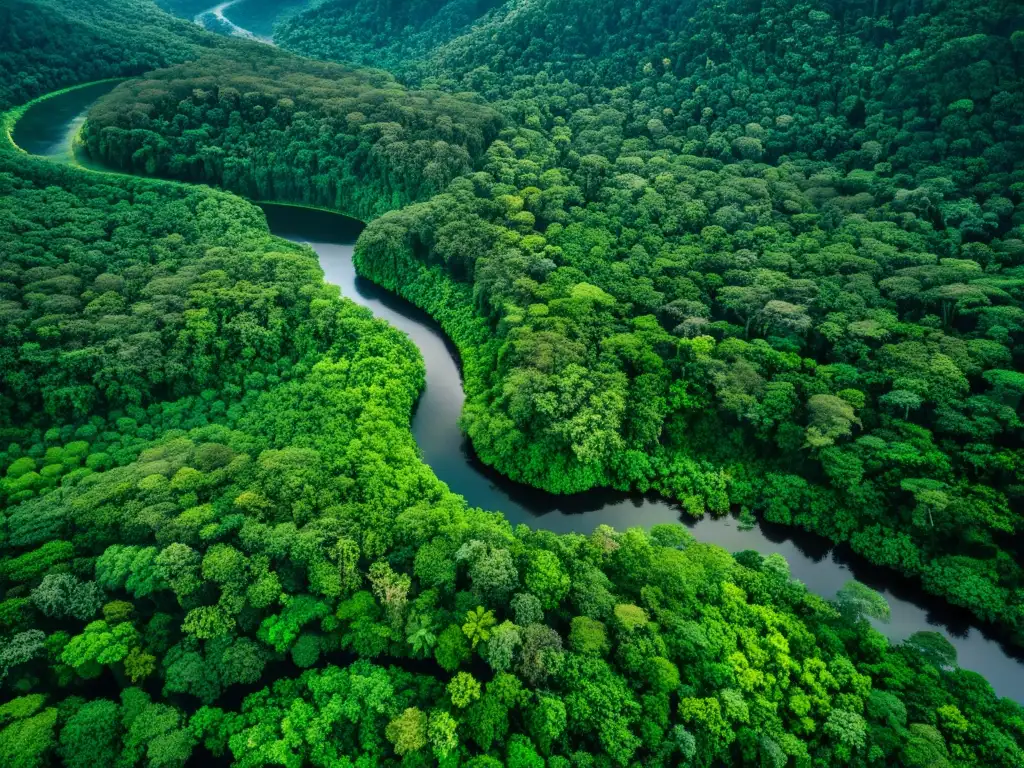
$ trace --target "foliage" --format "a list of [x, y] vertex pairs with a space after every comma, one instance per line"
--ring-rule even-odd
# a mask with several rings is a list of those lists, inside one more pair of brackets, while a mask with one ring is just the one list
[[263, 46], [246, 49], [245, 56], [220, 54], [150, 74], [147, 78], [123, 84], [90, 113], [83, 139], [91, 155], [114, 167], [195, 182], [212, 182], [256, 200], [279, 200], [334, 208], [365, 218], [441, 192], [452, 179], [469, 172], [498, 132], [500, 120], [494, 109], [439, 91], [408, 91], [383, 72], [356, 71], [331, 64], [312, 62]]
[[[470, 508], [423, 465], [408, 427], [425, 372], [412, 343], [327, 287], [310, 248], [271, 237], [259, 209], [222, 191], [61, 167], [0, 149], [3, 340], [0, 668], [0, 756], [4, 765], [184, 765], [213, 757], [241, 765], [695, 766], [730, 765], [1022, 765], [1024, 714], [977, 675], [959, 669], [948, 643], [926, 632], [892, 646], [863, 619], [887, 616], [883, 599], [853, 584], [830, 605], [791, 580], [777, 560], [698, 543], [678, 527], [562, 535], [511, 526], [499, 513]], [[499, 45], [511, 53], [492, 62], [509, 84], [467, 70], [500, 105], [510, 126], [496, 142], [497, 112], [468, 98], [403, 90], [390, 79], [245, 45], [124, 87], [95, 111], [88, 142], [122, 167], [223, 184], [248, 194], [300, 201], [324, 188], [323, 204], [374, 213], [425, 200], [372, 222], [358, 245], [359, 269], [436, 313], [462, 347], [470, 398], [464, 421], [483, 458], [518, 477], [562, 492], [601, 484], [661, 490], [700, 512], [737, 502], [848, 541], [984, 615], [1019, 627], [1020, 572], [1007, 542], [1016, 530], [1019, 275], [1016, 202], [997, 193], [1015, 178], [1016, 134], [999, 118], [1014, 102], [958, 74], [957, 62], [987, 54], [998, 84], [1007, 71], [1001, 47], [959, 39], [932, 51], [933, 21], [909, 19], [905, 34], [803, 6], [679, 7], [609, 3], [518, 3], [519, 14], [496, 12], [464, 57], [463, 41], [446, 43], [440, 80]], [[838, 110], [831, 78], [804, 72], [805, 57], [854, 72], [830, 47], [855, 45], [887, 57], [917, 41], [955, 74], [925, 88], [912, 56], [902, 73], [862, 79], [865, 99]], [[735, 55], [640, 63], [630, 36], [677, 33], [690, 13], [707, 31], [677, 45], [724, 47], [725, 33], [775, 13], [780, 31], [736, 38]], [[559, 77], [601, 75], [591, 86], [550, 81], [529, 44], [539, 8], [556, 27], [573, 14], [594, 24], [561, 35], [549, 69]], [[742, 82], [760, 46], [775, 46], [777, 106], [766, 105]], [[955, 142], [976, 115], [992, 140], [978, 152]], [[891, 77], [914, 86], [916, 104], [896, 111]], [[428, 146], [395, 148], [385, 137], [406, 132]], [[796, 100], [785, 85], [799, 80], [812, 92]], [[955, 13], [935, 6], [955, 32]]]
[[[166, 102], [150, 81], [96, 112], [91, 147], [121, 166], [183, 176], [168, 156], [187, 139], [198, 175], [242, 192], [375, 213], [405, 205], [373, 221], [357, 244], [358, 271], [430, 312], [459, 346], [468, 397], [462, 423], [480, 459], [516, 480], [561, 494], [604, 486], [669, 495], [695, 515], [746, 506], [773, 522], [801, 525], [914, 578], [931, 591], [1013, 631], [1021, 630], [1021, 571], [1014, 542], [1021, 528], [1020, 360], [1022, 262], [1020, 136], [1013, 128], [1024, 110], [1013, 4], [965, 0], [912, 3], [647, 3], [632, 7], [621, 2], [396, 3], [332, 0], [298, 14], [280, 28], [285, 46], [320, 56], [389, 66], [430, 93], [477, 91], [503, 113], [505, 127], [496, 141], [473, 142], [469, 163], [425, 186], [422, 174], [439, 166], [414, 152], [382, 195], [376, 167], [345, 177], [374, 191], [369, 209], [358, 192], [316, 187], [360, 152], [338, 145], [293, 158], [299, 181], [256, 188], [237, 177], [252, 165], [251, 141], [269, 142], [243, 108], [238, 140], [223, 126], [234, 106], [213, 97], [232, 75], [193, 79], [201, 98], [181, 87]], [[96, 136], [113, 124], [131, 136], [114, 152]], [[310, 101], [306, 120], [332, 120], [327, 105]], [[286, 136], [289, 153], [309, 144]]]
[[66, 86], [111, 77], [137, 75], [152, 69], [189, 58], [204, 47], [220, 45], [219, 39], [201, 35], [193, 25], [170, 18], [149, 3], [130, 0], [9, 0], [0, 7], [0, 109], [5, 109]]

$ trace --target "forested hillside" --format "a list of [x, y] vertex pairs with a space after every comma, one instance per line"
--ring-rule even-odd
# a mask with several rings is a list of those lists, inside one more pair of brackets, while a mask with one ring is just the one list
[[316, 58], [331, 59], [400, 71], [412, 61], [429, 54], [439, 46], [465, 33], [489, 10], [501, 5], [501, 0], [453, 0], [439, 3], [434, 0], [410, 0], [406, 2], [390, 2], [379, 0], [330, 0], [315, 3], [283, 22], [276, 30], [275, 41], [284, 47]]
[[195, 57], [201, 49], [220, 47], [222, 39], [202, 33], [194, 24], [171, 18], [149, 0], [4, 0], [0, 5], [0, 111], [40, 95], [73, 84], [117, 76], [139, 75], [151, 69]]
[[90, 153], [114, 166], [191, 181], [213, 182], [255, 199], [288, 201], [336, 208], [366, 218], [442, 192], [452, 180], [469, 172], [496, 136], [500, 126], [499, 114], [489, 107], [439, 91], [408, 91], [383, 72], [355, 71], [335, 65], [308, 61], [264, 47], [246, 49], [246, 57], [218, 55], [158, 72], [121, 86], [91, 113], [84, 138]]

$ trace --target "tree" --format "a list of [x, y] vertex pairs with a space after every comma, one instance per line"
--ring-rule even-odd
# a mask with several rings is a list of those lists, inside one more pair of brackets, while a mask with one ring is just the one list
[[0, 758], [5, 766], [13, 768], [35, 768], [46, 764], [48, 753], [55, 743], [54, 730], [57, 719], [57, 710], [51, 707], [43, 708], [44, 696], [36, 694], [14, 698], [0, 707], [0, 724], [5, 725], [0, 732]]
[[457, 561], [452, 555], [450, 542], [436, 540], [425, 543], [417, 552], [414, 563], [414, 573], [423, 585], [429, 588], [434, 587], [453, 587], [456, 579], [456, 571]]
[[728, 286], [719, 291], [719, 300], [725, 308], [735, 313], [744, 323], [745, 335], [749, 338], [751, 326], [767, 304], [772, 298], [770, 290], [763, 286]]
[[382, 654], [387, 648], [392, 636], [389, 626], [381, 622], [382, 617], [380, 608], [370, 593], [365, 591], [358, 591], [339, 605], [336, 616], [346, 628], [342, 636], [343, 647], [354, 649], [360, 656], [372, 658]]
[[451, 697], [452, 704], [461, 709], [468, 707], [472, 702], [480, 698], [481, 690], [481, 686], [472, 675], [466, 672], [458, 672], [448, 684], [447, 689]]
[[759, 313], [758, 320], [764, 332], [780, 331], [798, 335], [805, 333], [810, 327], [813, 319], [806, 313], [806, 307], [779, 300], [772, 300], [767, 302]]
[[537, 550], [531, 553], [525, 576], [525, 583], [531, 594], [535, 596], [545, 610], [555, 609], [569, 591], [570, 579], [555, 554], [545, 550]]
[[922, 398], [915, 393], [907, 390], [894, 390], [879, 398], [879, 402], [898, 411], [902, 408], [904, 420], [909, 418], [909, 411], [919, 409], [923, 402]]
[[45, 646], [46, 634], [39, 629], [30, 629], [16, 634], [0, 646], [0, 683], [17, 666], [29, 662], [45, 654]]
[[493, 670], [497, 673], [507, 672], [511, 667], [516, 653], [522, 642], [519, 627], [506, 620], [492, 630], [486, 646], [486, 659]]
[[627, 632], [633, 632], [646, 626], [649, 620], [646, 611], [638, 606], [630, 604], [620, 604], [615, 606], [614, 610], [614, 614], [616, 621], [621, 628]]
[[511, 739], [507, 750], [505, 765], [511, 768], [543, 768], [544, 761], [528, 738], [518, 734]]
[[909, 735], [901, 753], [902, 760], [910, 768], [944, 768], [950, 765], [946, 744], [940, 733], [932, 726], [920, 723], [913, 723], [908, 727]]
[[95, 582], [83, 583], [70, 574], [50, 574], [45, 575], [39, 586], [32, 591], [31, 598], [34, 605], [47, 616], [57, 618], [70, 616], [83, 621], [93, 617], [103, 603], [103, 594]]
[[542, 754], [549, 754], [554, 744], [562, 735], [565, 731], [567, 726], [567, 718], [565, 705], [557, 698], [540, 695], [535, 705], [528, 710], [528, 726], [530, 735]]
[[129, 680], [134, 684], [140, 683], [156, 671], [156, 664], [157, 660], [155, 655], [147, 653], [137, 647], [130, 650], [124, 660], [125, 673]]
[[[289, 649], [299, 636], [303, 627], [312, 622], [325, 617], [331, 611], [327, 604], [308, 595], [296, 595], [289, 600], [280, 614], [267, 617], [260, 626], [257, 636], [279, 652]], [[347, 605], [339, 606], [338, 617], [344, 619], [361, 617], [364, 612], [367, 597], [371, 608], [373, 603], [372, 598], [364, 592], [362, 600], [355, 598]], [[374, 618], [370, 615], [365, 617], [372, 622]]]
[[98, 620], [86, 625], [82, 634], [72, 637], [62, 652], [61, 658], [63, 662], [76, 670], [84, 677], [90, 678], [98, 675], [101, 666], [114, 664], [123, 661], [131, 650], [138, 646], [139, 638], [136, 629], [129, 623], [121, 623], [112, 627], [102, 620]]
[[183, 630], [199, 639], [209, 640], [227, 635], [235, 625], [235, 621], [221, 605], [214, 606], [200, 606], [189, 611], [182, 625]]
[[124, 740], [123, 759], [135, 762], [145, 756], [151, 765], [167, 768], [181, 768], [192, 754], [195, 738], [184, 725], [180, 713], [174, 708], [164, 704], [150, 703], [144, 699], [132, 701], [133, 711], [128, 712], [128, 703], [123, 695], [122, 721], [127, 730]]
[[538, 598], [532, 594], [528, 592], [514, 595], [511, 601], [511, 606], [515, 616], [515, 623], [521, 626], [537, 623], [542, 623], [544, 618], [543, 608]]
[[471, 652], [470, 646], [462, 629], [458, 625], [452, 624], [443, 630], [437, 639], [437, 643], [434, 653], [435, 659], [446, 671], [455, 671], [466, 661], [470, 658]]
[[561, 665], [563, 655], [561, 638], [556, 631], [542, 624], [529, 624], [521, 630], [522, 646], [519, 663], [517, 669], [522, 677], [533, 685], [538, 685], [549, 676], [557, 672]]
[[912, 652], [918, 655], [927, 662], [941, 669], [950, 669], [957, 666], [957, 650], [944, 636], [936, 632], [922, 631], [913, 634], [904, 641], [903, 645]]
[[320, 638], [316, 635], [309, 633], [303, 633], [299, 637], [290, 650], [291, 655], [294, 662], [299, 668], [306, 669], [314, 666], [320, 658], [321, 648]]
[[889, 605], [882, 595], [857, 581], [851, 579], [839, 591], [836, 596], [836, 604], [842, 614], [851, 621], [859, 621], [867, 618], [871, 618], [885, 622], [889, 621], [891, 613]]
[[408, 575], [395, 573], [389, 563], [378, 561], [370, 566], [369, 573], [369, 578], [373, 588], [374, 595], [384, 604], [393, 626], [400, 626], [404, 618], [404, 612], [407, 604], [411, 581]]
[[853, 406], [836, 396], [824, 394], [812, 395], [807, 404], [808, 416], [808, 424], [806, 432], [807, 445], [812, 448], [822, 448], [834, 444], [837, 438], [850, 436], [853, 424], [861, 425], [860, 420], [856, 417]]
[[243, 554], [229, 545], [219, 543], [212, 546], [203, 557], [201, 563], [201, 573], [204, 580], [219, 584], [225, 590], [236, 590], [247, 581], [247, 560]]
[[678, 706], [680, 717], [697, 739], [698, 747], [698, 754], [702, 760], [710, 760], [722, 754], [723, 750], [731, 743], [734, 737], [721, 712], [721, 707], [717, 699], [687, 697], [681, 699]]
[[128, 621], [132, 621], [134, 616], [134, 607], [130, 602], [117, 600], [104, 604], [102, 611], [104, 620], [111, 626]]
[[141, 547], [133, 545], [116, 545], [109, 546], [96, 561], [96, 579], [101, 586], [109, 590], [124, 589], [137, 597], [146, 597], [156, 591], [166, 588], [166, 583], [163, 579], [162, 572], [157, 563], [158, 550], [154, 547]]
[[901, 481], [900, 486], [902, 490], [912, 492], [917, 505], [914, 512], [914, 521], [918, 526], [935, 528], [935, 516], [943, 512], [950, 506], [951, 500], [946, 484], [940, 481], [926, 478], [909, 478]]
[[441, 710], [435, 710], [430, 713], [427, 731], [429, 740], [435, 756], [439, 760], [443, 760], [456, 751], [459, 745], [457, 730], [458, 722], [449, 714]]
[[833, 709], [824, 724], [824, 733], [835, 741], [837, 755], [844, 760], [850, 760], [853, 754], [865, 747], [867, 740], [867, 725], [864, 719], [856, 713], [841, 709]]
[[474, 558], [468, 573], [475, 589], [490, 605], [503, 605], [519, 585], [519, 577], [510, 553], [507, 549], [499, 548], [481, 554]]
[[164, 696], [173, 693], [188, 694], [196, 697], [204, 704], [211, 704], [220, 696], [222, 689], [221, 670], [209, 663], [200, 650], [199, 643], [192, 639], [187, 639], [170, 649], [163, 659], [164, 673]]
[[[252, 685], [261, 679], [268, 657], [266, 650], [255, 641], [245, 637], [239, 637], [228, 642], [224, 650], [220, 652], [217, 662], [219, 666], [218, 670], [221, 680], [225, 686], [235, 684]], [[212, 654], [212, 647], [207, 654]]]
[[604, 625], [600, 622], [587, 617], [576, 617], [572, 619], [569, 640], [569, 647], [574, 651], [579, 653], [600, 656], [604, 655], [608, 648], [608, 640]]
[[405, 708], [402, 714], [392, 720], [387, 726], [385, 733], [387, 738], [393, 744], [395, 752], [400, 756], [420, 750], [428, 744], [428, 716], [416, 707]]
[[71, 768], [88, 768], [100, 765], [115, 765], [120, 757], [121, 749], [121, 727], [119, 707], [116, 702], [100, 699], [85, 704], [68, 718], [60, 732], [59, 751], [64, 764]]
[[1024, 374], [1014, 371], [996, 369], [985, 371], [983, 376], [993, 389], [993, 396], [998, 400], [1017, 409], [1024, 395]]
[[679, 688], [681, 679], [678, 667], [666, 658], [656, 656], [650, 659], [647, 665], [647, 678], [651, 686], [655, 691], [663, 693], [670, 693]]
[[481, 641], [487, 641], [491, 636], [492, 628], [496, 625], [496, 620], [492, 611], [485, 610], [481, 605], [467, 613], [466, 620], [461, 629], [469, 640], [474, 650]]
[[156, 564], [160, 571], [161, 577], [166, 581], [177, 596], [179, 600], [197, 592], [201, 588], [200, 573], [200, 555], [194, 549], [183, 544], [174, 543], [167, 546], [157, 555]]
[[429, 657], [437, 643], [437, 638], [433, 621], [430, 615], [426, 613], [413, 614], [408, 621], [406, 629], [407, 635], [406, 639], [411, 646], [414, 654], [419, 657]]

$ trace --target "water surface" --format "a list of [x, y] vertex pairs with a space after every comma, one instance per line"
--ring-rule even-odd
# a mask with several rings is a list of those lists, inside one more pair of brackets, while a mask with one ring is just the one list
[[71, 162], [74, 158], [73, 150], [74, 141], [85, 121], [88, 110], [97, 100], [111, 91], [119, 83], [112, 81], [96, 83], [71, 90], [59, 96], [47, 99], [30, 107], [14, 126], [12, 137], [15, 144], [28, 153], [63, 162]]
[[265, 43], [272, 44], [271, 38], [266, 36], [258, 35], [238, 25], [225, 15], [227, 10], [243, 1], [241, 0], [228, 0], [197, 14], [194, 18], [194, 23], [208, 29], [208, 21], [211, 21], [213, 26], [209, 30], [215, 32]]

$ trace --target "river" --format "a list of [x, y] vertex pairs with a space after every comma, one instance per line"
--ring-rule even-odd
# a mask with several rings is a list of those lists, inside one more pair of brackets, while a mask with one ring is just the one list
[[231, 36], [239, 37], [265, 43], [272, 44], [272, 38], [259, 35], [237, 25], [225, 15], [226, 11], [244, 0], [228, 0], [197, 14], [194, 18], [194, 22], [207, 29], [207, 17], [213, 17], [215, 26], [219, 26], [220, 30], [212, 27], [211, 31], [222, 32]]
[[[512, 523], [561, 532], [589, 533], [602, 523], [621, 528], [682, 521], [699, 540], [717, 544], [732, 552], [749, 549], [765, 554], [780, 553], [789, 562], [792, 575], [812, 591], [828, 598], [853, 577], [878, 590], [888, 600], [893, 618], [886, 624], [875, 623], [879, 630], [896, 642], [922, 630], [942, 631], [957, 650], [959, 665], [984, 675], [998, 694], [1024, 702], [1024, 651], [1001, 643], [970, 614], [924, 592], [915, 582], [869, 563], [845, 547], [797, 529], [764, 523], [743, 531], [733, 518], [687, 520], [678, 506], [657, 498], [600, 491], [572, 496], [555, 496], [514, 483], [483, 466], [474, 456], [457, 423], [465, 397], [455, 349], [434, 321], [409, 303], [356, 275], [352, 260], [353, 246], [363, 224], [336, 214], [291, 206], [262, 204], [273, 234], [310, 245], [317, 253], [327, 281], [339, 286], [342, 294], [409, 335], [420, 350], [426, 365], [426, 386], [413, 416], [412, 431], [425, 461], [452, 490], [464, 496], [470, 505], [503, 512]], [[32, 106], [14, 128], [14, 142], [27, 152], [60, 161], [73, 160], [72, 142], [92, 104], [115, 85], [108, 82], [71, 91]]]

